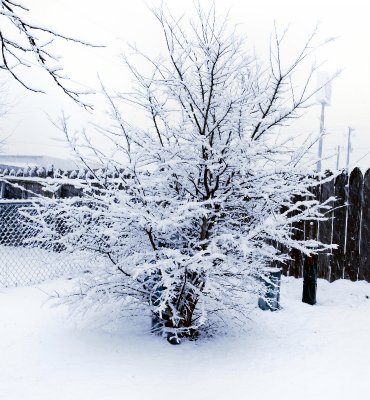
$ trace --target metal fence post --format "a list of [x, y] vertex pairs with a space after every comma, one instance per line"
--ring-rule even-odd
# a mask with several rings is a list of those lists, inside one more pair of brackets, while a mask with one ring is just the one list
[[259, 298], [258, 303], [259, 308], [263, 310], [267, 310], [274, 311], [278, 310], [280, 307], [280, 295], [281, 273], [281, 269], [277, 268], [269, 268], [266, 272], [265, 276], [261, 278], [262, 281], [265, 286], [265, 296]]

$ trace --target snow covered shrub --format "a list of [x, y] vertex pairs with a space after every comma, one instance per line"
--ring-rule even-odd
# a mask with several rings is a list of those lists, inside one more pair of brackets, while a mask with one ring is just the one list
[[[322, 218], [321, 209], [327, 207], [313, 200], [308, 189], [318, 183], [301, 160], [306, 148], [290, 149], [290, 140], [277, 135], [278, 128], [299, 115], [299, 110], [306, 106], [313, 93], [308, 91], [308, 84], [315, 68], [311, 69], [303, 87], [299, 92], [292, 82], [295, 71], [311, 50], [314, 34], [305, 44], [293, 63], [285, 67], [281, 62], [280, 50], [282, 38], [276, 34], [269, 67], [263, 66], [251, 55], [244, 51], [243, 39], [228, 27], [226, 20], [219, 22], [213, 8], [207, 13], [198, 8], [197, 21], [187, 25], [170, 17], [162, 10], [153, 12], [163, 29], [168, 54], [155, 61], [137, 51], [137, 55], [152, 66], [152, 74], [147, 76], [126, 59], [126, 63], [137, 82], [131, 93], [110, 95], [102, 88], [110, 108], [112, 126], [105, 128], [104, 133], [114, 144], [115, 156], [108, 156], [92, 145], [87, 136], [83, 134], [85, 142], [79, 146], [76, 138], [70, 134], [66, 119], [61, 125], [75, 152], [90, 170], [90, 177], [78, 181], [83, 188], [84, 197], [76, 199], [45, 199], [40, 211], [40, 240], [55, 240], [63, 245], [68, 252], [78, 252], [86, 258], [86, 268], [92, 272], [81, 278], [78, 289], [66, 299], [84, 310], [109, 305], [114, 315], [119, 316], [124, 309], [146, 309], [152, 313], [158, 331], [183, 336], [193, 336], [214, 317], [235, 316], [235, 320], [244, 321], [250, 307], [255, 306], [263, 288], [260, 277], [272, 261], [285, 259], [271, 243], [276, 241], [288, 248], [296, 248], [307, 254], [327, 247], [315, 241], [294, 241], [290, 227], [294, 221]], [[150, 122], [150, 127], [132, 126], [126, 122], [119, 109], [121, 100], [137, 105]], [[42, 219], [52, 215], [64, 219], [68, 234], [56, 236], [52, 229], [42, 229]], [[88, 147], [101, 168], [93, 168], [84, 154]], [[91, 262], [97, 255], [101, 258], [98, 266], [88, 269]], [[297, 195], [307, 200], [296, 202]]]

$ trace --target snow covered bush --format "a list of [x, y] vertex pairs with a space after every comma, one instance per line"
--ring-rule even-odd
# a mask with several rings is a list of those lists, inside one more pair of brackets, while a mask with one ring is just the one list
[[[75, 136], [70, 133], [66, 119], [61, 121], [61, 126], [76, 154], [86, 166], [86, 177], [68, 182], [83, 187], [83, 198], [44, 199], [39, 211], [40, 241], [54, 241], [62, 244], [67, 252], [75, 252], [84, 258], [90, 273], [80, 279], [78, 289], [65, 299], [82, 310], [107, 306], [117, 317], [125, 310], [145, 309], [151, 312], [159, 332], [191, 337], [211, 320], [229, 321], [227, 315], [244, 322], [252, 303], [263, 290], [260, 278], [272, 261], [285, 259], [271, 243], [276, 242], [288, 248], [296, 248], [307, 254], [327, 247], [312, 240], [296, 242], [292, 237], [291, 225], [294, 221], [320, 219], [323, 206], [311, 198], [309, 188], [318, 183], [301, 159], [307, 148], [291, 149], [290, 140], [278, 135], [280, 127], [299, 115], [299, 110], [307, 106], [313, 92], [308, 92], [309, 82], [315, 68], [310, 69], [305, 85], [298, 91], [293, 81], [295, 71], [311, 51], [314, 35], [305, 43], [294, 62], [285, 67], [281, 60], [281, 37], [276, 33], [271, 50], [270, 66], [263, 65], [253, 56], [245, 52], [243, 41], [234, 30], [230, 30], [226, 20], [219, 21], [213, 7], [205, 13], [199, 6], [196, 20], [188, 25], [171, 17], [161, 9], [153, 12], [163, 30], [168, 53], [156, 61], [136, 50], [138, 56], [152, 67], [151, 75], [143, 74], [131, 61], [125, 60], [137, 83], [130, 93], [112, 95], [102, 88], [110, 108], [112, 125], [101, 129], [115, 149], [113, 156], [105, 154], [91, 143], [86, 133]], [[120, 100], [136, 105], [146, 118], [141, 127], [128, 124], [120, 111]], [[42, 222], [47, 218], [63, 219], [68, 233], [62, 235]], [[92, 258], [100, 259], [97, 266], [90, 268]]]

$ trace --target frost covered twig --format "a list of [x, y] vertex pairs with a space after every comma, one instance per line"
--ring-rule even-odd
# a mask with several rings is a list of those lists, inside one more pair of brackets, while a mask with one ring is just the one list
[[98, 47], [89, 43], [59, 33], [54, 30], [36, 24], [27, 20], [25, 16], [30, 10], [19, 3], [8, 0], [0, 0], [0, 17], [2, 25], [0, 32], [1, 55], [0, 68], [6, 71], [25, 88], [34, 92], [39, 92], [44, 93], [43, 89], [28, 84], [20, 67], [28, 68], [32, 67], [35, 61], [52, 79], [59, 88], [68, 96], [77, 103], [86, 108], [92, 107], [81, 99], [81, 95], [86, 94], [91, 92], [78, 90], [71, 87], [69, 83], [70, 79], [66, 76], [62, 74], [63, 68], [59, 65], [60, 57], [50, 51], [50, 46], [56, 37], [63, 40], [73, 42], [87, 46]]

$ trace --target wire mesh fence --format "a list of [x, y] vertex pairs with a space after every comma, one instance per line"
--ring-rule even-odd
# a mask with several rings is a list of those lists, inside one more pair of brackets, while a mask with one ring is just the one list
[[[12, 201], [0, 201], [0, 286], [6, 287], [24, 285], [36, 284], [51, 279], [68, 276], [72, 276], [80, 271], [83, 268], [69, 255], [64, 253], [60, 247], [50, 243], [38, 243], [33, 240], [37, 233], [36, 228], [23, 212], [32, 213], [36, 212], [32, 202], [18, 201], [10, 200]], [[53, 224], [58, 224], [58, 229], [63, 230], [63, 221], [54, 221]]]

